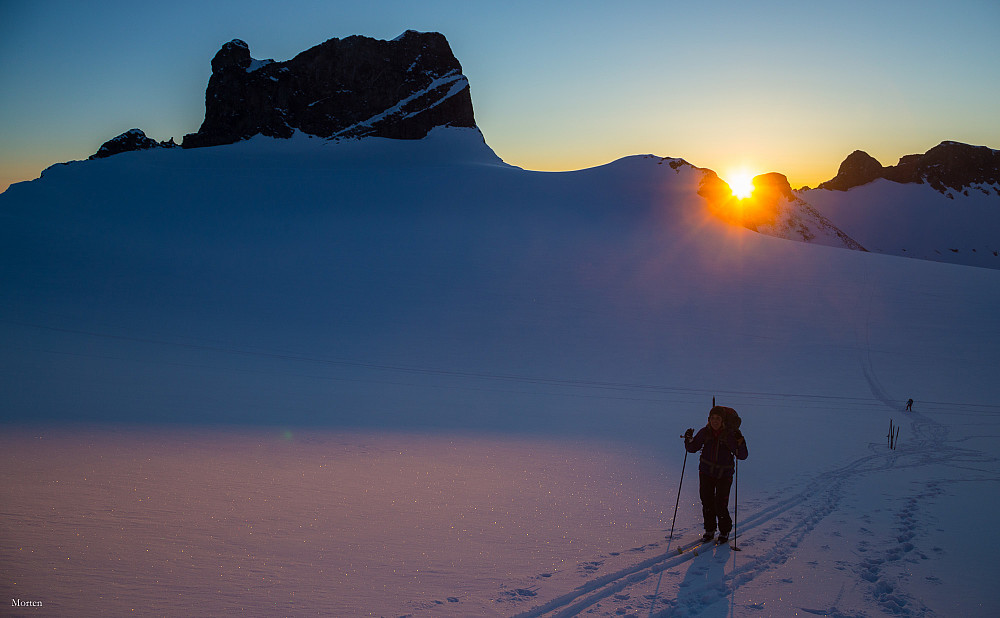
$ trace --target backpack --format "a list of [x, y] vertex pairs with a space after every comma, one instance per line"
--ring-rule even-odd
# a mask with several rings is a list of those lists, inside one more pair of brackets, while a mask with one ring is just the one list
[[740, 428], [741, 423], [741, 419], [736, 411], [730, 407], [714, 405], [710, 411], [709, 415], [718, 414], [722, 416], [723, 420], [723, 426], [730, 431], [734, 431]]

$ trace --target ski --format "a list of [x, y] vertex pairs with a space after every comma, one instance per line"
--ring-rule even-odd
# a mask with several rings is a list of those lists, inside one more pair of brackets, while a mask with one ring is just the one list
[[714, 543], [714, 539], [706, 541], [700, 538], [695, 541], [677, 548], [677, 553], [682, 554], [687, 552], [692, 551], [697, 555], [697, 551], [702, 545], [706, 545], [710, 543]]

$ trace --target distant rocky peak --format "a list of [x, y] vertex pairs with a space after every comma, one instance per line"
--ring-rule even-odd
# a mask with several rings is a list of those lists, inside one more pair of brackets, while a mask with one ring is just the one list
[[784, 199], [791, 200], [796, 199], [792, 191], [789, 181], [785, 175], [775, 172], [771, 172], [756, 176], [751, 180], [754, 187], [753, 197], [759, 200], [769, 200]]
[[945, 141], [929, 150], [923, 155], [913, 155], [902, 158], [896, 166], [887, 170], [885, 177], [896, 182], [925, 182], [940, 192], [948, 194], [951, 190], [962, 192], [972, 186], [992, 185], [1000, 187], [1000, 151], [983, 146], [975, 146], [952, 141]]
[[818, 188], [845, 191], [850, 188], [866, 184], [873, 181], [881, 176], [884, 168], [878, 160], [861, 150], [855, 150], [840, 165], [837, 176], [829, 181], [820, 184]]
[[704, 170], [698, 192], [706, 201], [709, 212], [722, 220], [760, 233], [791, 240], [810, 242], [862, 251], [866, 249], [828, 219], [795, 195], [785, 175], [774, 172], [758, 175], [752, 179], [754, 190], [752, 196], [741, 200], [733, 195], [728, 184], [723, 181], [712, 170]]
[[297, 131], [324, 138], [349, 138], [371, 136], [405, 139], [420, 139], [436, 126], [476, 127], [468, 82], [444, 35], [408, 30], [390, 42], [361, 36], [329, 40], [283, 62], [253, 60], [247, 43], [237, 38], [223, 45], [211, 61], [212, 73], [207, 87], [205, 120], [197, 133], [186, 135], [182, 144], [185, 148], [228, 144], [258, 135], [287, 138]]
[[859, 150], [849, 155], [841, 165], [836, 178], [821, 184], [817, 188], [843, 191], [866, 184], [880, 178], [899, 183], [925, 183], [943, 194], [950, 195], [954, 192], [963, 193], [972, 187], [992, 187], [995, 193], [1000, 197], [1000, 151], [983, 146], [975, 146], [953, 141], [945, 141], [922, 154], [905, 155], [895, 166], [883, 167], [876, 159]]
[[168, 148], [178, 146], [174, 143], [173, 138], [164, 142], [158, 142], [147, 137], [143, 131], [137, 128], [133, 128], [104, 143], [95, 154], [88, 157], [91, 159], [105, 158], [119, 153], [167, 147]]

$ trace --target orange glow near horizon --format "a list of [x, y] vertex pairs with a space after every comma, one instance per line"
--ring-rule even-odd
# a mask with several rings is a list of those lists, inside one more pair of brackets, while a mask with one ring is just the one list
[[724, 179], [729, 186], [734, 196], [741, 200], [751, 197], [754, 190], [753, 178], [754, 174], [744, 169], [734, 170], [729, 172]]

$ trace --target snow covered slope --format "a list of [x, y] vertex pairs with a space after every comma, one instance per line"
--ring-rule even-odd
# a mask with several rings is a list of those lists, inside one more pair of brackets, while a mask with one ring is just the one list
[[[996, 613], [1000, 599], [988, 583], [998, 573], [988, 549], [1000, 540], [987, 518], [965, 515], [997, 509], [1000, 272], [787, 241], [728, 224], [712, 215], [698, 192], [705, 173], [677, 159], [641, 156], [574, 173], [538, 173], [507, 166], [494, 155], [476, 129], [436, 129], [423, 141], [267, 139], [193, 150], [157, 149], [59, 166], [0, 195], [0, 419], [6, 428], [0, 495], [0, 560], [18, 575], [10, 598], [47, 597], [53, 611], [92, 601], [110, 612], [141, 606], [161, 614], [220, 613], [245, 606], [280, 614], [542, 615], [557, 612], [732, 615]], [[702, 422], [714, 396], [742, 412], [751, 455], [739, 471], [741, 552], [677, 557], [668, 531], [682, 467], [678, 433]], [[700, 525], [690, 461], [676, 531], [689, 538]], [[899, 450], [888, 451], [884, 437], [890, 418], [903, 425]], [[247, 431], [288, 435], [280, 444], [245, 437]], [[909, 396], [917, 401], [913, 415], [901, 411]]]
[[749, 198], [739, 199], [732, 192], [728, 184], [717, 178], [713, 172], [706, 170], [705, 179], [699, 192], [708, 200], [710, 209], [715, 216], [734, 225], [739, 225], [760, 233], [780, 238], [854, 250], [866, 250], [863, 246], [793, 192], [785, 176], [777, 173], [762, 174], [753, 178], [754, 191]]
[[837, 245], [838, 239], [849, 238], [848, 246], [854, 244], [879, 253], [988, 268], [1000, 268], [1000, 243], [995, 232], [1000, 228], [1000, 150], [946, 140], [922, 154], [905, 155], [896, 166], [886, 167], [863, 151], [855, 151], [843, 161], [836, 177], [814, 189], [806, 188], [793, 193], [781, 174], [765, 174], [754, 179], [756, 189], [750, 203], [762, 202], [763, 224], [747, 226], [758, 231], [779, 237], [816, 243]]
[[989, 268], [1000, 268], [1000, 240], [997, 233], [1000, 228], [1000, 185], [984, 185], [941, 193], [927, 184], [902, 184], [879, 178], [868, 184], [853, 188], [845, 192], [816, 189], [798, 192], [797, 196], [830, 219], [869, 250], [880, 253]]

